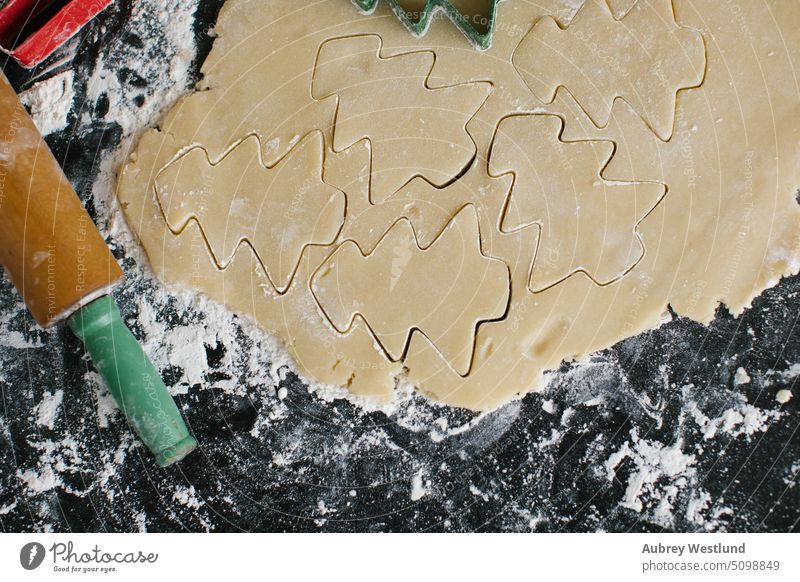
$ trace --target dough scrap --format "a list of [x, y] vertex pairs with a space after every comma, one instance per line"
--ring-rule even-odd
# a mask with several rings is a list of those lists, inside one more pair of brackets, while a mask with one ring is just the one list
[[605, 0], [587, 0], [567, 29], [561, 29], [554, 18], [542, 18], [524, 39], [512, 57], [517, 70], [537, 97], [546, 102], [551, 102], [558, 87], [563, 86], [569, 90], [598, 126], [605, 126], [608, 122], [614, 101], [619, 97], [632, 105], [663, 140], [671, 138], [674, 122], [676, 95], [680, 90], [700, 86], [705, 68], [705, 47], [700, 33], [678, 26], [673, 19], [671, 0], [641, 0], [627, 10], [614, 3], [616, 14], [625, 13], [618, 21]]
[[349, 331], [356, 316], [363, 318], [393, 361], [401, 360], [405, 353], [412, 333], [418, 331], [430, 341], [459, 374], [467, 375], [472, 359], [475, 330], [481, 322], [502, 319], [507, 308], [509, 291], [509, 273], [506, 264], [481, 254], [477, 215], [473, 206], [467, 206], [448, 224], [436, 240], [424, 249], [420, 247], [417, 236], [408, 220], [400, 219], [384, 236], [375, 249], [365, 254], [354, 241], [346, 241], [329, 257], [312, 280], [312, 290], [325, 314], [341, 334]]
[[[800, 206], [794, 197], [800, 183], [800, 64], [800, 2], [674, 0], [666, 21], [646, 25], [702, 37], [704, 56], [674, 60], [680, 78], [667, 93], [656, 91], [642, 102], [664, 105], [655, 110], [627, 98], [600, 102], [611, 109], [606, 124], [586, 113], [592, 108], [567, 84], [546, 97], [533, 93], [511, 58], [540, 21], [556, 20], [567, 38], [576, 15], [574, 0], [498, 3], [498, 25], [491, 49], [478, 53], [450, 23], [436, 19], [424, 39], [413, 38], [384, 5], [362, 18], [343, 0], [323, 0], [307, 4], [284, 0], [228, 0], [219, 16], [214, 47], [203, 67], [202, 90], [187, 96], [170, 111], [159, 127], [146, 133], [120, 174], [119, 197], [129, 224], [140, 239], [157, 276], [170, 285], [195, 288], [254, 320], [286, 343], [302, 375], [319, 382], [344, 386], [356, 394], [389, 399], [401, 374], [435, 400], [484, 411], [539, 387], [541, 375], [566, 360], [577, 359], [660, 324], [667, 305], [682, 316], [708, 323], [722, 302], [736, 315], [767, 287], [800, 270]], [[429, 246], [468, 205], [477, 217], [481, 254], [506, 263], [511, 288], [505, 317], [478, 325], [469, 372], [463, 375], [433, 342], [406, 320], [408, 343], [399, 362], [391, 359], [372, 330], [357, 316], [346, 334], [332, 326], [311, 289], [312, 277], [345, 241], [372, 250], [402, 218], [412, 226], [421, 248]], [[200, 147], [215, 161], [251, 134], [259, 137], [265, 166], [274, 167], [302, 138], [316, 131], [324, 134], [323, 175], [325, 184], [345, 193], [345, 221], [333, 244], [305, 247], [285, 294], [277, 293], [251, 245], [240, 245], [222, 271], [200, 227], [215, 229], [229, 220], [225, 214], [204, 217], [175, 233], [159, 203], [155, 181], [186, 148]], [[554, 148], [597, 150], [597, 160], [587, 153], [573, 175], [638, 186], [619, 231], [628, 243], [636, 232], [646, 252], [625, 274], [602, 286], [588, 276], [570, 276], [543, 290], [531, 284], [531, 274], [540, 270], [538, 226], [510, 230], [502, 226], [506, 203], [517, 196], [519, 209], [529, 208], [537, 189], [513, 182], [529, 170], [556, 182], [564, 177], [541, 156], [507, 157], [502, 166], [515, 172], [496, 176], [489, 164], [493, 144], [505, 118], [524, 116], [558, 116], [563, 122], [563, 132], [518, 136], [519, 145], [551, 143]], [[432, 93], [421, 81], [422, 58], [428, 87], [471, 87], [445, 101], [461, 120], [425, 136], [472, 142], [472, 158], [461, 168], [449, 158], [445, 174], [455, 174], [449, 182], [434, 184], [424, 178], [440, 170], [431, 158], [408, 170], [406, 182], [371, 193], [374, 153], [369, 139], [358, 141], [355, 128], [345, 150], [334, 146], [337, 96], [315, 100], [311, 92], [321, 47], [328, 41], [356, 53], [376, 36], [368, 66], [404, 63], [400, 72], [425, 99]], [[594, 25], [599, 47], [620, 48], [615, 31], [629, 19], [665, 10], [666, 0], [613, 1], [614, 19]], [[404, 135], [399, 116], [379, 115], [382, 104], [397, 106], [389, 81], [359, 101], [359, 111], [378, 116], [383, 126], [360, 132]], [[605, 263], [607, 274], [621, 273], [636, 255]], [[601, 59], [586, 70], [599, 79], [614, 76]], [[599, 220], [586, 240], [599, 240], [607, 222]], [[495, 304], [486, 300], [473, 311], [485, 318]], [[648, 206], [663, 186], [668, 192], [648, 213]], [[386, 145], [386, 160], [406, 153]], [[433, 276], [429, 287], [441, 288], [448, 283]], [[627, 87], [613, 87], [602, 95], [623, 94]], [[368, 282], [376, 291], [385, 289], [386, 281]], [[473, 336], [465, 332], [458, 336], [465, 346]]]
[[558, 138], [563, 127], [561, 118], [550, 115], [517, 115], [501, 120], [490, 155], [490, 173], [497, 175], [510, 172], [516, 176], [501, 221], [501, 231], [511, 232], [537, 224], [539, 231], [539, 242], [532, 266], [530, 290], [540, 292], [579, 272], [584, 273], [599, 285], [608, 285], [628, 273], [644, 256], [645, 248], [636, 228], [663, 198], [667, 188], [661, 183], [609, 181], [602, 178], [600, 171], [612, 157], [614, 143], [609, 141], [585, 141], [563, 142]]

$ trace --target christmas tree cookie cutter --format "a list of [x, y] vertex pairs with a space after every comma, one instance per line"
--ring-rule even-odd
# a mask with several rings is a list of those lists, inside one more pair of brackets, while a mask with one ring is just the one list
[[[413, 13], [419, 15], [418, 19], [412, 18], [410, 11], [402, 7], [397, 0], [385, 0], [393, 11], [414, 36], [420, 37], [425, 35], [436, 13], [442, 11], [470, 41], [480, 50], [487, 50], [491, 45], [496, 20], [497, 4], [502, 0], [485, 0], [489, 4], [486, 16], [476, 15], [471, 18], [463, 13], [454, 6], [451, 0], [428, 0], [420, 13]], [[375, 10], [379, 0], [351, 0], [363, 13], [370, 14]]]

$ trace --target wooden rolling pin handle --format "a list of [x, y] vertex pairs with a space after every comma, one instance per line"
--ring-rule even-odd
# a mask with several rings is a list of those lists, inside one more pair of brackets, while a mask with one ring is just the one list
[[0, 71], [0, 265], [4, 266], [33, 316], [40, 325], [46, 327], [63, 320], [91, 301], [107, 293], [123, 277], [123, 273], [63, 172], [3, 73]]
[[154, 367], [124, 323], [113, 299], [107, 295], [114, 284], [121, 280], [123, 273], [64, 174], [4, 75], [0, 71], [0, 260], [38, 323], [46, 327], [67, 318], [71, 329], [84, 343], [96, 366], [128, 421], [155, 455], [160, 466], [167, 466], [183, 458], [198, 445], [187, 429], [179, 410]]

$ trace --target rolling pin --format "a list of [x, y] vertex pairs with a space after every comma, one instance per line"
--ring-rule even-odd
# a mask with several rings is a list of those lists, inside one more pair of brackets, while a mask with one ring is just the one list
[[108, 385], [109, 390], [131, 425], [155, 456], [159, 465], [166, 466], [180, 460], [195, 448], [197, 443], [188, 431], [177, 407], [156, 370], [122, 320], [119, 310], [109, 292], [123, 279], [123, 273], [44, 140], [33, 123], [4, 74], [0, 70], [0, 261], [37, 323], [46, 328], [64, 321], [83, 342], [97, 369]]

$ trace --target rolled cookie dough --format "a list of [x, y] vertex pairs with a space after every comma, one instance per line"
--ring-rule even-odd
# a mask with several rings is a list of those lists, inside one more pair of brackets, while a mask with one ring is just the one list
[[[677, 314], [708, 323], [721, 303], [737, 315], [763, 290], [800, 269], [800, 39], [800, 3], [780, 0], [614, 0], [591, 0], [576, 9], [574, 0], [499, 3], [495, 39], [489, 51], [477, 52], [446, 18], [436, 20], [425, 38], [414, 39], [385, 6], [364, 17], [347, 1], [229, 0], [221, 10], [213, 49], [204, 65], [200, 90], [185, 97], [141, 141], [120, 174], [119, 199], [159, 278], [168, 284], [200, 290], [282, 338], [306, 378], [388, 400], [402, 375], [434, 400], [478, 410], [490, 409], [538, 387], [543, 372], [659, 325], [668, 304]], [[314, 283], [344, 256], [336, 276], [356, 273], [339, 287]], [[387, 289], [411, 293], [395, 303], [386, 298]], [[241, 155], [211, 169], [239, 144]], [[306, 155], [321, 142], [322, 159]], [[367, 266], [365, 255], [390, 263]], [[344, 125], [337, 136], [337, 114]]]

